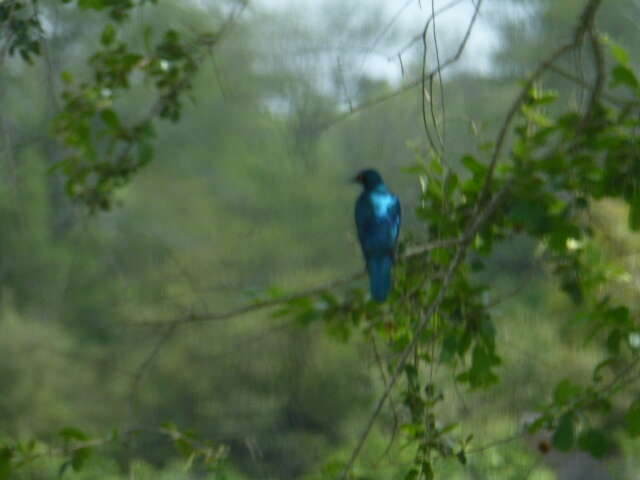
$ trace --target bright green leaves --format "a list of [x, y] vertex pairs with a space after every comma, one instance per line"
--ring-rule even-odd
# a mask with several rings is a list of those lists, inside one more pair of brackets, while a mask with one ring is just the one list
[[103, 437], [92, 438], [82, 431], [73, 427], [66, 427], [59, 431], [55, 442], [46, 444], [30, 440], [13, 444], [9, 446], [0, 446], [0, 480], [7, 480], [22, 468], [44, 457], [61, 461], [57, 476], [62, 478], [70, 471], [79, 472], [91, 461], [96, 450], [108, 446], [119, 445], [143, 435], [157, 437], [153, 440], [170, 441], [185, 460], [184, 470], [188, 471], [195, 465], [206, 471], [217, 471], [222, 468], [228, 453], [226, 446], [201, 438], [192, 432], [180, 430], [175, 424], [168, 423], [159, 428], [128, 430], [126, 438], [116, 430]]
[[80, 471], [93, 453], [93, 443], [86, 433], [72, 427], [66, 427], [59, 432], [59, 437], [63, 440], [64, 444], [63, 451], [68, 455], [68, 459], [60, 465], [59, 474], [61, 476], [70, 468], [75, 472]]
[[[125, 90], [129, 88], [129, 78], [134, 69], [139, 66], [143, 56], [139, 54], [131, 52], [125, 42], [115, 43], [115, 33], [110, 44], [100, 51], [96, 53], [90, 58], [89, 62], [92, 68], [95, 79], [95, 84], [101, 88], [114, 91], [121, 90]], [[102, 37], [106, 37], [104, 32], [113, 32], [113, 28], [109, 24], [103, 31]], [[110, 33], [106, 35], [109, 38]]]
[[[44, 34], [38, 10], [31, 3], [26, 1], [17, 0], [0, 2], [0, 42], [7, 42], [7, 51], [9, 55], [19, 54], [22, 59], [28, 63], [32, 64], [35, 57], [40, 56], [42, 52], [41, 47], [41, 39]], [[77, 4], [80, 9], [87, 10], [106, 11], [112, 20], [121, 22], [127, 19], [131, 11], [136, 5], [133, 0], [77, 0]], [[103, 32], [102, 42], [105, 46], [109, 44], [108, 33]], [[140, 5], [147, 2], [156, 3], [158, 0], [140, 0], [136, 3]], [[61, 0], [62, 3], [72, 3], [73, 0]]]
[[611, 74], [611, 87], [624, 86], [629, 88], [637, 93], [639, 90], [640, 84], [635, 73], [632, 68], [630, 62], [630, 57], [627, 51], [609, 37], [605, 37], [604, 40], [609, 47], [610, 51], [617, 63], [613, 68]]
[[473, 178], [481, 181], [484, 180], [486, 174], [488, 169], [485, 165], [479, 162], [476, 158], [472, 156], [467, 154], [462, 157], [460, 161], [465, 168], [471, 173], [471, 178]]
[[168, 30], [158, 45], [154, 56], [145, 67], [145, 71], [154, 81], [159, 93], [158, 108], [158, 117], [175, 122], [179, 121], [182, 105], [182, 95], [191, 90], [193, 76], [198, 70], [198, 61], [194, 51], [183, 42], [179, 33], [174, 30]]
[[[154, 124], [157, 119], [165, 119], [175, 122], [179, 120], [185, 95], [191, 90], [193, 76], [198, 72], [198, 46], [188, 46], [175, 30], [166, 31], [149, 55], [131, 51], [127, 42], [119, 39], [116, 27], [107, 23], [100, 36], [102, 49], [92, 55], [89, 61], [94, 77], [92, 81], [76, 82], [71, 74], [65, 74], [63, 79], [66, 86], [63, 109], [55, 120], [55, 131], [71, 152], [55, 167], [65, 175], [68, 195], [88, 206], [91, 211], [110, 209], [115, 192], [129, 181], [134, 174], [153, 159]], [[129, 93], [134, 72], [156, 85], [155, 99], [148, 107], [148, 113], [137, 120], [130, 120], [131, 114], [117, 110], [115, 105]], [[125, 7], [124, 3], [98, 3], [85, 6], [96, 9]]]
[[597, 458], [604, 456], [611, 450], [611, 441], [604, 431], [594, 427], [591, 422], [595, 414], [609, 412], [611, 407], [608, 397], [611, 393], [601, 391], [593, 386], [584, 387], [577, 385], [567, 378], [557, 384], [554, 390], [552, 400], [544, 407], [542, 415], [528, 427], [529, 432], [533, 433], [544, 427], [552, 430], [552, 444], [557, 450], [566, 452], [576, 447]]
[[414, 363], [405, 365], [404, 371], [407, 385], [403, 397], [403, 403], [410, 414], [410, 420], [402, 425], [401, 429], [406, 436], [418, 446], [413, 466], [407, 473], [405, 479], [433, 479], [432, 460], [434, 453], [444, 458], [455, 456], [459, 462], [463, 463], [467, 460], [464, 453], [465, 441], [461, 444], [458, 451], [454, 454], [453, 443], [449, 433], [456, 429], [457, 424], [439, 425], [436, 419], [435, 408], [444, 400], [444, 396], [433, 383], [423, 383], [419, 370]]
[[169, 437], [176, 449], [185, 460], [184, 470], [188, 471], [197, 463], [207, 470], [212, 471], [218, 470], [229, 453], [227, 447], [201, 438], [193, 432], [181, 430], [173, 423], [166, 423], [158, 432]]
[[629, 67], [619, 64], [614, 67], [612, 71], [612, 86], [620, 86], [622, 85], [630, 88], [634, 90], [638, 89], [640, 85], [637, 78], [634, 73]]
[[100, 36], [100, 42], [103, 47], [107, 47], [112, 46], [116, 39], [116, 31], [115, 27], [111, 24], [107, 24], [103, 30]]
[[33, 57], [38, 57], [41, 53], [41, 43], [40, 39], [43, 34], [42, 26], [35, 10], [26, 1], [10, 1], [8, 2], [0, 2], [0, 48], [4, 42], [7, 42], [7, 51], [9, 55], [13, 55], [17, 52], [23, 60], [30, 64], [33, 63]]

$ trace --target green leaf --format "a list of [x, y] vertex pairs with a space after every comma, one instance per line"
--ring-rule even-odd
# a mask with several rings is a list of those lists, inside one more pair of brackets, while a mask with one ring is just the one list
[[634, 322], [631, 322], [628, 308], [624, 306], [618, 306], [607, 309], [605, 313], [605, 318], [607, 323], [615, 326], [622, 327], [632, 326]]
[[107, 46], [111, 45], [114, 41], [116, 37], [116, 31], [112, 24], [107, 24], [103, 30], [101, 36], [101, 41], [102, 45]]
[[559, 406], [563, 406], [567, 404], [576, 397], [581, 394], [582, 388], [572, 383], [569, 379], [565, 379], [558, 383], [554, 391], [554, 403]]
[[91, 456], [92, 449], [87, 447], [85, 448], [81, 448], [75, 451], [71, 459], [71, 465], [74, 471], [78, 473], [86, 463], [87, 459]]
[[487, 387], [497, 382], [499, 377], [491, 370], [502, 362], [491, 348], [481, 345], [476, 345], [473, 351], [471, 368], [461, 374], [457, 377], [459, 381], [467, 382], [472, 388]]
[[609, 333], [607, 340], [607, 348], [612, 355], [618, 355], [620, 352], [620, 345], [622, 340], [624, 336], [620, 329], [616, 328]]
[[419, 472], [417, 468], [413, 467], [407, 473], [404, 478], [404, 480], [418, 480], [419, 478]]
[[450, 332], [443, 338], [441, 350], [440, 355], [440, 361], [444, 363], [450, 362], [455, 356], [457, 352], [458, 348], [458, 335], [454, 332]]
[[64, 84], [69, 85], [73, 83], [74, 79], [73, 75], [69, 72], [68, 71], [65, 71], [61, 72], [61, 78]]
[[549, 420], [548, 416], [544, 415], [540, 415], [542, 416], [537, 417], [534, 421], [527, 425], [527, 431], [529, 434], [533, 434], [540, 430], [541, 428], [547, 424], [548, 424]]
[[640, 399], [636, 399], [630, 406], [625, 416], [626, 426], [628, 432], [631, 437], [636, 437], [640, 436]]
[[543, 114], [538, 110], [525, 105], [522, 106], [522, 111], [525, 117], [533, 123], [539, 126], [544, 127], [549, 127], [553, 125], [553, 122], [550, 118]]
[[475, 175], [481, 176], [484, 175], [487, 170], [487, 167], [478, 161], [471, 155], [464, 155], [461, 159], [461, 163], [471, 172]]
[[618, 63], [627, 66], [630, 62], [630, 56], [628, 52], [622, 47], [608, 36], [603, 38], [605, 44], [609, 46], [612, 54]]
[[618, 64], [613, 68], [612, 73], [612, 86], [624, 85], [629, 87], [633, 89], [638, 89], [639, 85], [638, 79], [636, 77], [634, 72], [629, 68], [625, 66]]
[[574, 416], [572, 412], [568, 412], [561, 417], [557, 427], [552, 437], [552, 442], [555, 448], [561, 451], [568, 451], [573, 447], [574, 441]]
[[120, 130], [120, 122], [117, 114], [111, 109], [105, 109], [101, 111], [100, 115], [104, 123], [113, 130]]
[[443, 188], [443, 193], [446, 199], [451, 199], [452, 195], [457, 188], [459, 183], [458, 176], [454, 173], [449, 172], [444, 181]]
[[148, 142], [141, 142], [138, 146], [138, 162], [141, 167], [149, 163], [153, 158], [154, 150], [152, 145]]
[[602, 431], [591, 428], [581, 434], [578, 439], [578, 445], [580, 449], [588, 453], [595, 458], [602, 458], [610, 449], [610, 443]]
[[515, 202], [510, 208], [509, 215], [513, 223], [525, 227], [529, 232], [538, 233], [547, 233], [551, 228], [551, 218], [544, 203], [523, 198]]
[[434, 473], [430, 462], [425, 460], [422, 464], [422, 466], [421, 470], [422, 476], [421, 478], [425, 480], [433, 480], [434, 478]]

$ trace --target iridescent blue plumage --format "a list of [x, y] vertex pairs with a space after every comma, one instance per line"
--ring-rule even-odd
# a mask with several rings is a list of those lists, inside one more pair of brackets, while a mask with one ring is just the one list
[[371, 169], [361, 171], [355, 178], [355, 181], [362, 184], [364, 190], [357, 199], [355, 210], [355, 219], [360, 243], [366, 263], [369, 276], [371, 296], [377, 301], [382, 302], [386, 300], [391, 289], [392, 283], [392, 269], [396, 244], [398, 239], [401, 221], [401, 209], [399, 200], [393, 193], [388, 190], [378, 172]]

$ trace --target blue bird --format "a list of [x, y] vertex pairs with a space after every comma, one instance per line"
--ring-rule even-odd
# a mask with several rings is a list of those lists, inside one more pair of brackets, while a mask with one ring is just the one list
[[392, 286], [392, 268], [394, 261], [394, 253], [399, 234], [401, 219], [401, 207], [398, 198], [387, 189], [379, 173], [371, 168], [359, 172], [353, 181], [363, 186], [363, 191], [358, 198], [355, 207], [355, 220], [359, 239], [369, 275], [371, 296], [378, 302], [384, 302], [387, 298]]

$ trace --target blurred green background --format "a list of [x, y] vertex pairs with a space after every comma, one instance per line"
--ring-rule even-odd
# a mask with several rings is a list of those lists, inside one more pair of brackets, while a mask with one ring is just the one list
[[[428, 147], [422, 123], [419, 89], [414, 89], [322, 129], [348, 107], [397, 89], [420, 72], [420, 43], [404, 53], [402, 75], [395, 54], [419, 31], [431, 8], [423, 1], [422, 17], [391, 22], [395, 7], [365, 0], [317, 5], [310, 20], [305, 6], [270, 9], [268, 5], [251, 4], [202, 67], [193, 95], [178, 125], [161, 124], [157, 134], [156, 159], [118, 194], [118, 207], [92, 216], [66, 198], [60, 177], [48, 170], [64, 153], [52, 134], [51, 120], [57, 111], [63, 70], [81, 78], [105, 18], [98, 13], [77, 10], [53, 0], [42, 0], [48, 38], [42, 60], [32, 66], [16, 58], [6, 59], [0, 71], [0, 439], [53, 438], [62, 427], [71, 425], [98, 437], [117, 427], [122, 429], [170, 422], [230, 448], [223, 473], [189, 472], [169, 441], [143, 433], [121, 445], [103, 448], [81, 473], [65, 472], [72, 479], [171, 479], [175, 478], [306, 479], [332, 478], [332, 465], [347, 456], [383, 385], [373, 351], [356, 337], [344, 344], [327, 335], [323, 324], [301, 325], [265, 312], [169, 329], [151, 324], [187, 318], [191, 313], [223, 312], [274, 291], [296, 291], [351, 274], [363, 268], [352, 222], [352, 206], [358, 191], [346, 180], [362, 167], [378, 167], [404, 204], [404, 238], [424, 239], [424, 229], [412, 217], [419, 189], [414, 177], [401, 171]], [[532, 411], [550, 395], [551, 384], [563, 378], [585, 379], [599, 354], [570, 329], [580, 316], [536, 256], [536, 245], [524, 236], [506, 241], [490, 262], [491, 281], [504, 296], [494, 309], [503, 364], [501, 385], [482, 393], [459, 390], [449, 378], [444, 414], [464, 423], [464, 434], [475, 434], [468, 461], [468, 467], [440, 462], [435, 466], [440, 479], [633, 479], [640, 470], [640, 443], [621, 438], [617, 450], [601, 462], [577, 453], [539, 455], [541, 438], [513, 437]], [[492, 47], [444, 73], [444, 99], [434, 90], [436, 112], [445, 104], [445, 159], [451, 162], [493, 137], [519, 86], [518, 79], [572, 31], [582, 0], [486, 0], [473, 40]], [[228, 6], [220, 2], [164, 2], [138, 10], [120, 33], [132, 44], [143, 42], [144, 24], [197, 32], [221, 24]], [[640, 240], [626, 231], [626, 211], [614, 202], [602, 202], [593, 211], [608, 260], [633, 270], [636, 258], [619, 254], [640, 247]], [[399, 478], [411, 455], [399, 441], [384, 455], [395, 420], [389, 407], [366, 449], [362, 462], [378, 471], [381, 479]], [[640, 41], [640, 1], [608, 1], [598, 18], [599, 28], [633, 51]], [[437, 24], [442, 59], [456, 51], [460, 27], [469, 21], [470, 5], [461, 5]], [[44, 479], [56, 477], [61, 461], [53, 454], [31, 465], [15, 478]], [[132, 119], [147, 107], [145, 84], [136, 84], [123, 107]], [[581, 103], [584, 93], [558, 76], [544, 85], [559, 90], [565, 103]], [[618, 294], [634, 299], [637, 278], [625, 278]], [[435, 65], [431, 48], [426, 63]], [[567, 60], [572, 68], [582, 59]]]

